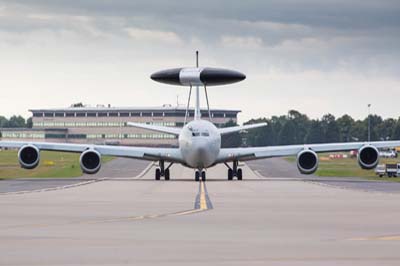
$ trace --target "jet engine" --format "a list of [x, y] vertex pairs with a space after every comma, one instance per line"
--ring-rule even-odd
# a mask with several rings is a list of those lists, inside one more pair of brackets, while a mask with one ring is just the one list
[[379, 161], [379, 152], [377, 148], [373, 146], [369, 145], [364, 145], [366, 146], [361, 147], [358, 152], [358, 162], [361, 168], [364, 169], [372, 169], [376, 167], [378, 165]]
[[38, 148], [36, 146], [32, 145], [24, 145], [19, 149], [18, 154], [18, 159], [20, 164], [22, 168], [29, 169], [34, 169], [39, 164], [40, 158], [40, 152]]
[[89, 174], [94, 174], [98, 172], [100, 170], [101, 166], [101, 157], [100, 153], [95, 150], [90, 149], [83, 152], [80, 157], [80, 166], [83, 172]]
[[301, 174], [312, 174], [317, 170], [319, 162], [317, 154], [314, 151], [306, 149], [298, 153], [297, 158], [297, 166]]

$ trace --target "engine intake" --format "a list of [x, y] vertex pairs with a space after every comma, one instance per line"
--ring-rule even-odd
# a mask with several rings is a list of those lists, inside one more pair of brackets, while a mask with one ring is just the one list
[[101, 157], [100, 153], [94, 150], [86, 150], [81, 154], [80, 159], [80, 166], [83, 172], [89, 174], [94, 174], [98, 172], [100, 170], [101, 166]]
[[376, 167], [378, 165], [379, 161], [379, 152], [377, 148], [373, 146], [369, 145], [364, 145], [366, 146], [361, 147], [358, 152], [358, 162], [361, 168], [364, 169], [372, 169]]
[[38, 166], [38, 165], [40, 161], [40, 152], [38, 148], [36, 146], [32, 145], [24, 145], [19, 149], [18, 154], [18, 159], [20, 164], [22, 168], [29, 169], [33, 169]]
[[318, 167], [319, 161], [317, 154], [314, 151], [310, 150], [304, 150], [300, 152], [299, 152], [297, 156], [297, 166], [301, 174], [312, 174], [316, 171]]

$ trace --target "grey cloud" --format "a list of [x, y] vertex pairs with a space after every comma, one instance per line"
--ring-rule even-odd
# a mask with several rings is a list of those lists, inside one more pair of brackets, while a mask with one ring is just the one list
[[[5, 6], [5, 12], [16, 12], [15, 16], [0, 16], [0, 30], [6, 31], [67, 30], [76, 32], [84, 38], [116, 38], [121, 41], [131, 42], [128, 28], [133, 28], [136, 35], [151, 29], [160, 36], [169, 36], [191, 45], [194, 38], [202, 45], [210, 47], [216, 57], [219, 53], [221, 58], [228, 58], [231, 52], [243, 57], [255, 58], [267, 67], [272, 66], [301, 69], [321, 69], [328, 71], [339, 67], [369, 69], [381, 68], [386, 71], [396, 73], [400, 72], [397, 63], [400, 57], [400, 5], [398, 1], [347, 0], [323, 1], [318, 0], [226, 1], [205, 0], [201, 1], [180, 1], [176, 0], [164, 1], [148, 0], [144, 1], [116, 0], [112, 1], [84, 0], [79, 1], [55, 0], [16, 0], [0, 2], [0, 6]], [[31, 14], [51, 14], [53, 19], [41, 20], [27, 16]], [[87, 17], [89, 21], [80, 21], [78, 17]], [[152, 39], [153, 46], [157, 39]], [[140, 39], [134, 38], [136, 42]]]
[[238, 1], [230, 1], [226, 0], [218, 1], [213, 0], [189, 1], [171, 0], [167, 1], [153, 0], [116, 0], [112, 1], [84, 0], [77, 1], [59, 0], [15, 0], [11, 2], [5, 0], [4, 4], [11, 3], [47, 9], [57, 12], [66, 12], [110, 15], [114, 16], [151, 15], [164, 18], [178, 15], [188, 17], [197, 17], [246, 20], [262, 20], [318, 26], [341, 27], [376, 27], [398, 25], [400, 21], [400, 3], [395, 0], [376, 1], [372, 0], [330, 0], [326, 1], [314, 0], [305, 0], [301, 1], [291, 0], [280, 0], [264, 1], [260, 0]]

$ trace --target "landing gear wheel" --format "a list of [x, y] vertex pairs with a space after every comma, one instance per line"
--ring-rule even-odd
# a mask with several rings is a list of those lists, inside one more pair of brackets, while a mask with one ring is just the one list
[[233, 170], [232, 169], [228, 169], [228, 180], [232, 180], [233, 178]]
[[160, 180], [161, 174], [161, 170], [158, 168], [156, 168], [155, 173], [155, 180]]
[[164, 173], [164, 177], [166, 181], [170, 180], [170, 173], [169, 169], [166, 169]]
[[205, 171], [202, 171], [201, 174], [201, 179], [203, 182], [206, 181], [206, 175]]
[[237, 178], [238, 180], [242, 180], [242, 169], [240, 168], [238, 168], [237, 173]]
[[200, 175], [199, 171], [196, 171], [195, 174], [195, 180], [196, 182], [200, 181]]

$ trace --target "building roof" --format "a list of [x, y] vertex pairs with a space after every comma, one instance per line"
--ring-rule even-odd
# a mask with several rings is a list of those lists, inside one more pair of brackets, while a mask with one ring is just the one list
[[[32, 109], [28, 110], [33, 113], [34, 112], [103, 112], [114, 111], [125, 112], [129, 112], [133, 111], [138, 112], [138, 111], [142, 112], [146, 112], [175, 111], [186, 111], [186, 106], [180, 106], [164, 105], [160, 107], [115, 107], [99, 106], [93, 107], [89, 106], [81, 107], [56, 108], [36, 109]], [[238, 113], [242, 110], [220, 109], [210, 109], [211, 112]], [[207, 109], [201, 109], [202, 112], [207, 112]], [[189, 111], [193, 111], [193, 108], [189, 108]]]

